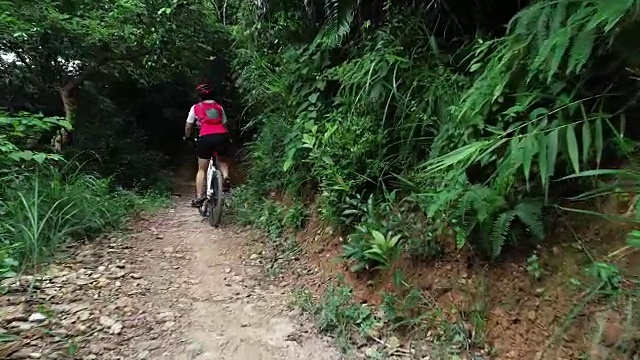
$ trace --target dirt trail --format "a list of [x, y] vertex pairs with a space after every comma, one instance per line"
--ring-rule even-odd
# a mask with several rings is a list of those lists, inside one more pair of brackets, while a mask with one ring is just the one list
[[24, 278], [19, 282], [5, 283], [12, 290], [2, 297], [2, 331], [17, 336], [8, 345], [0, 343], [0, 358], [42, 358], [115, 359], [226, 359], [230, 360], [303, 359], [333, 360], [342, 358], [331, 346], [328, 339], [317, 334], [312, 326], [287, 306], [287, 289], [272, 286], [262, 281], [260, 260], [243, 251], [247, 239], [229, 224], [217, 230], [207, 225], [195, 210], [185, 205], [190, 197], [186, 195], [178, 199], [174, 207], [142, 220], [133, 225], [130, 234], [87, 244], [74, 249], [72, 255], [53, 268], [45, 278], [38, 280], [31, 295], [26, 291], [31, 278]]

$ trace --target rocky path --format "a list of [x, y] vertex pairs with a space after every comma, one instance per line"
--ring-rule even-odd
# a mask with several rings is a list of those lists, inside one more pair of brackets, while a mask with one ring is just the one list
[[58, 262], [44, 276], [4, 280], [6, 293], [0, 297], [0, 359], [185, 359], [253, 360], [270, 359], [341, 359], [340, 355], [329, 345], [330, 341], [314, 332], [312, 325], [304, 321], [288, 307], [288, 289], [273, 286], [262, 280], [260, 259], [245, 252], [246, 237], [228, 224], [217, 231], [209, 226], [182, 199], [175, 206], [133, 224], [129, 233], [78, 246], [69, 250], [71, 256]]

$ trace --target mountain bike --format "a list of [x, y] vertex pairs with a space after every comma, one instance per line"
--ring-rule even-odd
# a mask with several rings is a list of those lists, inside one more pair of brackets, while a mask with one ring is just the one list
[[[201, 206], [198, 209], [200, 215], [207, 218], [210, 225], [216, 228], [220, 226], [223, 200], [223, 180], [221, 172], [216, 166], [216, 162], [217, 154], [212, 154], [206, 176], [206, 188], [205, 199]], [[194, 146], [197, 146], [198, 139], [192, 139]]]

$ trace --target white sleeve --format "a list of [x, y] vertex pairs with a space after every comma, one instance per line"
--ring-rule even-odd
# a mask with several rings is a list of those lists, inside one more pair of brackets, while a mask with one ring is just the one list
[[226, 114], [223, 108], [221, 108], [222, 110], [222, 120], [223, 124], [227, 124], [227, 119]]
[[190, 124], [194, 124], [196, 121], [195, 113], [194, 108], [194, 106], [193, 105], [190, 109], [186, 122]]

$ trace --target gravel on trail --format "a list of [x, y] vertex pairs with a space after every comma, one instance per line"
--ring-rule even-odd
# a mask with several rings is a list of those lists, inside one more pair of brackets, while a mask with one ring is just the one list
[[335, 360], [343, 358], [333, 347], [329, 338], [319, 335], [311, 324], [289, 307], [288, 289], [268, 284], [263, 278], [256, 254], [247, 255], [243, 250], [249, 239], [230, 224], [214, 230], [183, 200], [173, 207], [142, 218], [131, 224], [128, 233], [121, 236], [111, 236], [69, 248], [69, 256], [56, 262], [40, 275], [7, 279], [2, 282], [5, 292], [0, 298], [0, 359], [188, 359], [246, 360], [288, 359]]

